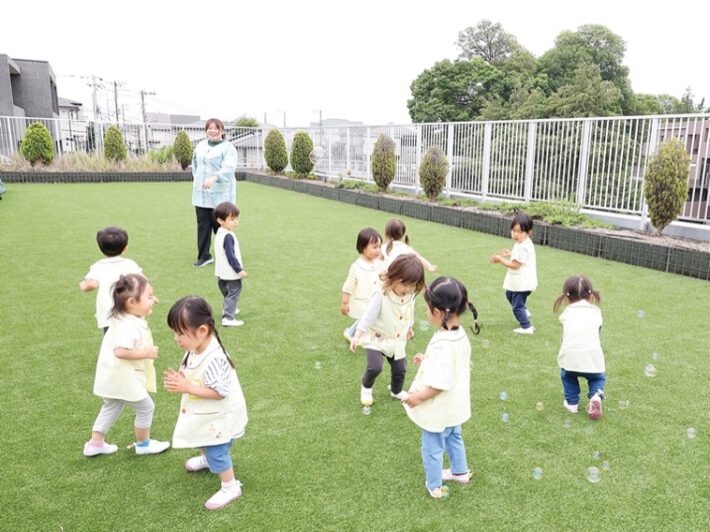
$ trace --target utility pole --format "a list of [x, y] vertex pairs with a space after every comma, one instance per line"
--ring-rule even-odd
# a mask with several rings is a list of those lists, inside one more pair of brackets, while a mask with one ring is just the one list
[[146, 95], [150, 96], [152, 95], [156, 95], [156, 93], [154, 92], [148, 92], [144, 90], [140, 90], [141, 98], [142, 117], [144, 125], [147, 122], [145, 106], [145, 97]]
[[115, 110], [116, 122], [118, 125], [119, 119], [118, 105], [117, 86], [117, 82], [115, 81], [113, 82], [114, 88], [114, 92]]
[[91, 77], [92, 99], [93, 113], [93, 120], [95, 123], [98, 119], [98, 112], [97, 93], [96, 76], [92, 74]]

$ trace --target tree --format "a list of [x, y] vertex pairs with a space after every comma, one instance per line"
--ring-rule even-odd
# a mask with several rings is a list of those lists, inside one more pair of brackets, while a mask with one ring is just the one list
[[272, 129], [267, 135], [265, 141], [264, 155], [266, 163], [271, 170], [277, 174], [283, 171], [288, 164], [288, 154], [285, 142], [283, 136], [278, 129]]
[[395, 176], [396, 172], [396, 148], [395, 143], [388, 135], [382, 134], [376, 140], [371, 158], [371, 170], [373, 179], [381, 191], [385, 192]]
[[259, 122], [254, 118], [246, 115], [242, 115], [234, 121], [234, 127], [251, 127], [256, 128], [260, 126]]
[[177, 134], [173, 146], [173, 154], [183, 170], [185, 170], [192, 160], [193, 150], [192, 144], [187, 134], [184, 130], [180, 130]]
[[517, 40], [510, 34], [506, 33], [500, 23], [494, 23], [483, 18], [473, 27], [468, 27], [460, 32], [456, 44], [460, 49], [459, 59], [468, 60], [479, 57], [491, 65], [500, 65], [505, 59], [509, 57], [518, 46]]
[[127, 159], [127, 150], [122, 133], [117, 126], [111, 125], [106, 131], [104, 135], [104, 155], [106, 159], [116, 161], [123, 161]]
[[683, 143], [678, 139], [674, 139], [661, 145], [657, 153], [650, 158], [646, 171], [644, 186], [644, 196], [649, 208], [649, 217], [658, 234], [681, 213], [688, 194], [688, 179], [690, 162], [690, 157]]
[[49, 131], [45, 125], [40, 122], [34, 122], [29, 125], [20, 143], [20, 151], [23, 157], [33, 166], [38, 162], [45, 164], [51, 163], [54, 157], [54, 147], [52, 138]]
[[445, 185], [445, 179], [449, 169], [449, 163], [442, 149], [436, 146], [429, 148], [422, 159], [419, 170], [420, 182], [425, 193], [430, 200], [433, 200], [440, 195]]
[[664, 113], [664, 109], [659, 100], [660, 97], [649, 94], [636, 94], [632, 114], [641, 116], [646, 115], [658, 115]]
[[577, 69], [574, 77], [569, 84], [562, 86], [548, 102], [548, 108], [552, 112], [552, 116], [567, 117], [587, 117], [617, 115], [621, 114], [621, 102], [623, 98], [621, 91], [611, 82], [602, 80], [598, 66], [593, 64], [580, 64]]
[[303, 177], [307, 177], [313, 169], [314, 165], [310, 158], [311, 153], [313, 150], [313, 143], [308, 133], [301, 131], [295, 134], [292, 146], [291, 155], [291, 166], [298, 176]]

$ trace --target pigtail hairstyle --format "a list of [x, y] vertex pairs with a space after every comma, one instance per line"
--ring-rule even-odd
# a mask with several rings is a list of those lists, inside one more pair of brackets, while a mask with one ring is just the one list
[[554, 312], [557, 312], [565, 300], [571, 303], [575, 303], [583, 299], [597, 304], [601, 303], [601, 298], [599, 292], [594, 289], [590, 280], [586, 277], [579, 275], [568, 277], [563, 286], [562, 293], [555, 301], [553, 305]]
[[116, 317], [126, 312], [126, 307], [129, 299], [133, 298], [138, 301], [148, 285], [147, 279], [142, 274], [129, 274], [125, 275], [121, 275], [117, 281], [113, 284], [113, 307], [109, 317]]
[[409, 238], [406, 234], [406, 226], [400, 219], [390, 219], [385, 226], [385, 236], [389, 241], [386, 250], [388, 254], [392, 251], [394, 241], [401, 241], [404, 237], [404, 241], [408, 246], [409, 242]]
[[473, 316], [473, 325], [470, 327], [474, 335], [479, 334], [481, 326], [478, 321], [478, 312], [474, 305], [469, 301], [467, 290], [463, 284], [456, 279], [449, 277], [439, 277], [428, 286], [424, 293], [424, 298], [431, 311], [436, 309], [444, 313], [442, 321], [442, 327], [449, 331], [448, 322], [451, 315], [460, 316], [469, 308]]
[[425, 288], [425, 279], [424, 268], [420, 260], [413, 254], [405, 254], [397, 257], [389, 267], [387, 271], [381, 274], [381, 278], [383, 282], [383, 291], [388, 294], [393, 288], [396, 282], [415, 286], [415, 294], [418, 294], [421, 290]]
[[[216, 328], [211, 308], [207, 301], [201, 297], [197, 296], [185, 296], [174, 303], [168, 313], [167, 320], [168, 326], [174, 331], [180, 334], [188, 333], [197, 329], [203, 325], [207, 326], [211, 334], [215, 336], [219, 344], [226, 356], [232, 368], [236, 367], [234, 363], [223, 344]], [[185, 357], [180, 365], [184, 365], [186, 361]]]

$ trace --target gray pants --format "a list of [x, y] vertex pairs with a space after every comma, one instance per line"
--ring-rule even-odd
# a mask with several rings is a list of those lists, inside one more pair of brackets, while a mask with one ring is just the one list
[[226, 280], [218, 279], [218, 286], [224, 298], [222, 318], [235, 319], [235, 312], [242, 288], [242, 283], [241, 279], [233, 280]]
[[389, 357], [378, 351], [370, 349], [365, 349], [366, 359], [367, 363], [365, 372], [362, 379], [362, 386], [366, 388], [372, 388], [377, 377], [382, 372], [383, 366], [383, 359], [386, 359], [390, 366], [391, 370], [391, 382], [390, 387], [392, 393], [396, 394], [402, 391], [407, 367], [406, 358], [396, 360], [392, 357]]
[[92, 428], [92, 431], [106, 434], [117, 420], [122, 412], [125, 406], [132, 408], [136, 414], [134, 426], [139, 429], [146, 429], [151, 427], [153, 415], [155, 408], [154, 402], [149, 395], [139, 401], [127, 401], [119, 399], [107, 398], [103, 399], [104, 403], [98, 415]]

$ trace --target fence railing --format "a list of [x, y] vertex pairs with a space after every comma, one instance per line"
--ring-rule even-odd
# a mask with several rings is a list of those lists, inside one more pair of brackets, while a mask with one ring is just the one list
[[[710, 114], [651, 116], [421, 124], [403, 125], [281, 128], [289, 153], [295, 133], [306, 130], [315, 145], [322, 147], [324, 156], [315, 161], [314, 174], [321, 176], [371, 180], [371, 155], [374, 144], [380, 134], [386, 134], [395, 141], [397, 166], [394, 185], [420, 192], [418, 170], [420, 161], [430, 147], [439, 146], [451, 163], [444, 193], [469, 195], [486, 199], [571, 202], [587, 209], [646, 217], [646, 206], [643, 198], [644, 174], [648, 160], [660, 143], [676, 138], [683, 142], [691, 158], [688, 179], [688, 198], [680, 219], [710, 224], [708, 193], [710, 178]], [[107, 123], [59, 119], [40, 119], [0, 117], [0, 155], [17, 152], [24, 131], [31, 122], [42, 121], [53, 135], [58, 154], [76, 151], [99, 151]], [[172, 144], [178, 131], [185, 130], [194, 144], [205, 137], [200, 125], [158, 124], [127, 124], [119, 123], [130, 153], [141, 154]], [[226, 127], [226, 137], [238, 150], [240, 167], [264, 168], [264, 129]]]

